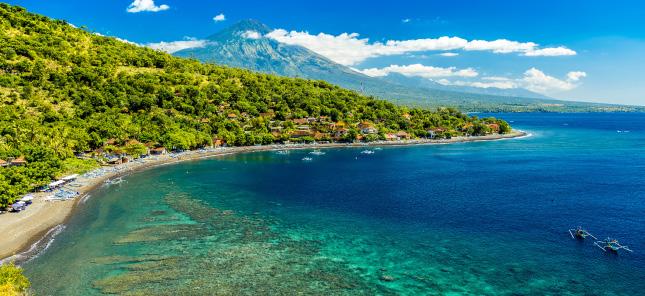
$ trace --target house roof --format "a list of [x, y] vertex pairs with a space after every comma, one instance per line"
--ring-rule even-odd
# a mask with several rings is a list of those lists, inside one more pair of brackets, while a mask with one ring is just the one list
[[313, 134], [310, 131], [306, 130], [296, 130], [290, 135], [295, 136], [309, 136]]
[[12, 161], [11, 163], [24, 163], [28, 162], [26, 161], [24, 156], [21, 156], [17, 158]]
[[400, 137], [402, 136], [406, 136], [410, 135], [406, 132], [404, 131], [400, 131], [395, 134]]

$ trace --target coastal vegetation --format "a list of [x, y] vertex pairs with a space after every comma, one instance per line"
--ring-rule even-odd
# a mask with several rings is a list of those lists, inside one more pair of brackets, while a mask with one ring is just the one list
[[432, 137], [442, 138], [510, 132], [511, 128], [505, 121], [492, 118], [471, 117], [453, 108], [426, 109], [402, 107], [320, 81], [288, 78], [202, 63], [194, 60], [184, 59], [90, 32], [67, 23], [30, 13], [20, 7], [0, 3], [0, 143], [0, 208], [4, 208], [25, 193], [67, 173], [76, 173], [89, 170], [113, 156], [129, 155], [135, 157], [146, 154], [153, 149], [184, 150], [215, 145], [239, 146], [290, 142], [395, 140]]
[[27, 290], [30, 286], [30, 281], [22, 274], [22, 269], [11, 263], [10, 264], [0, 265], [0, 295], [7, 296], [12, 296], [23, 295]]

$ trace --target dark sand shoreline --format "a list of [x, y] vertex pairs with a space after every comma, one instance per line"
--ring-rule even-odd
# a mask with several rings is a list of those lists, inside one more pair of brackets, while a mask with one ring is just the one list
[[32, 255], [33, 251], [43, 249], [35, 245], [49, 242], [43, 239], [55, 228], [59, 228], [69, 220], [85, 196], [89, 194], [103, 184], [105, 180], [120, 177], [155, 167], [187, 161], [192, 161], [221, 156], [243, 153], [282, 150], [317, 149], [395, 146], [434, 145], [498, 140], [524, 137], [528, 135], [525, 131], [515, 131], [502, 135], [498, 134], [474, 137], [457, 137], [450, 139], [433, 140], [429, 139], [364, 143], [293, 144], [221, 148], [203, 151], [190, 151], [174, 155], [166, 155], [147, 160], [143, 162], [133, 162], [114, 167], [114, 171], [96, 178], [83, 180], [88, 183], [78, 189], [80, 196], [72, 200], [53, 202], [46, 202], [42, 194], [36, 196], [34, 203], [27, 211], [17, 214], [8, 214], [0, 215], [0, 233], [8, 233], [13, 230], [13, 235], [6, 235], [0, 238], [0, 259], [7, 261], [23, 261]]

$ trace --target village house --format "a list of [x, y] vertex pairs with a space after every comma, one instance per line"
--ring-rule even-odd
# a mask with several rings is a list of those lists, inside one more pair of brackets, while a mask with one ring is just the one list
[[377, 134], [378, 132], [379, 131], [375, 128], [373, 126], [370, 122], [362, 122], [358, 124], [358, 128], [360, 129], [361, 133], [366, 134]]
[[219, 139], [214, 139], [213, 142], [213, 147], [225, 147], [226, 145], [226, 144], [223, 140]]
[[435, 128], [427, 131], [428, 133], [428, 137], [432, 139], [436, 138], [446, 131], [445, 129], [441, 128]]
[[486, 125], [491, 129], [492, 133], [499, 133], [500, 129], [500, 128], [499, 124], [495, 123], [490, 124]]
[[299, 125], [304, 125], [308, 123], [307, 119], [303, 118], [299, 118], [297, 119], [293, 119], [291, 120], [294, 124]]
[[233, 113], [230, 113], [226, 116], [230, 119], [234, 119], [237, 118], [237, 115]]
[[394, 141], [398, 140], [398, 136], [397, 138], [396, 134], [391, 133], [387, 133], [385, 136], [385, 140], [390, 141]]
[[298, 138], [311, 136], [313, 135], [310, 131], [306, 130], [296, 130], [290, 135], [292, 139], [293, 138]]
[[403, 131], [400, 131], [396, 133], [397, 138], [400, 140], [409, 140], [411, 138], [409, 134], [407, 132]]
[[116, 139], [112, 138], [110, 139], [108, 139], [105, 143], [104, 145], [115, 145], [116, 143]]
[[156, 148], [150, 149], [150, 154], [153, 155], [163, 155], [167, 153], [166, 148], [164, 147], [158, 147]]
[[0, 159], [0, 167], [4, 167], [8, 166], [8, 163], [4, 160]]
[[334, 137], [339, 138], [341, 138], [345, 136], [349, 131], [348, 129], [344, 128], [339, 128], [341, 129], [337, 129], [334, 134]]
[[366, 134], [377, 134], [378, 132], [378, 130], [376, 128], [372, 127], [361, 128], [361, 133]]
[[11, 160], [10, 165], [13, 166], [23, 166], [27, 164], [27, 161], [26, 161], [24, 156], [21, 156], [15, 159]]

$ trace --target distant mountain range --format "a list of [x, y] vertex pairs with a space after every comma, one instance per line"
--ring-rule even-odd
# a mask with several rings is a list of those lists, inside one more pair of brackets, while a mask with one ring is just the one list
[[495, 88], [482, 88], [455, 86], [445, 86], [427, 79], [403, 76], [399, 74], [391, 74], [385, 77], [376, 78], [365, 75], [345, 66], [334, 62], [302, 46], [284, 44], [269, 38], [261, 37], [273, 30], [269, 27], [255, 20], [245, 20], [208, 37], [206, 47], [186, 49], [175, 53], [177, 56], [197, 59], [201, 61], [285, 76], [327, 81], [359, 92], [403, 104], [427, 107], [454, 106], [466, 111], [631, 111], [630, 107], [614, 105], [585, 103], [555, 100], [524, 89], [515, 89], [507, 90]]

